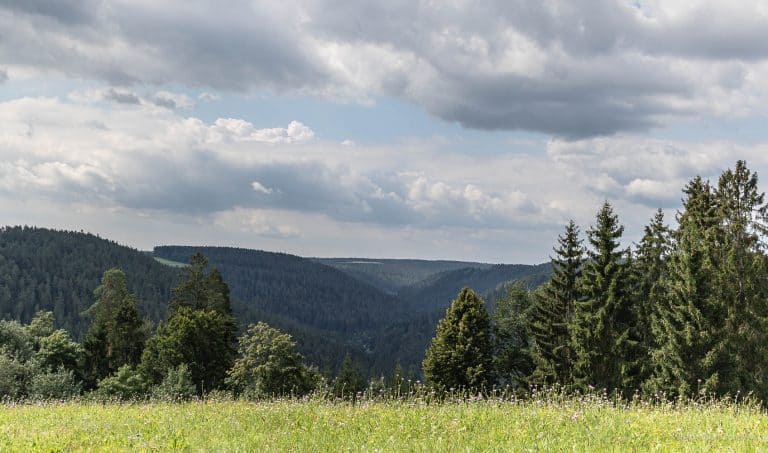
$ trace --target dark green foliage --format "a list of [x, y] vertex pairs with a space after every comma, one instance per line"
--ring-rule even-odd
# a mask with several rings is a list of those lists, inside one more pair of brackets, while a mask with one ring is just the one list
[[549, 385], [558, 384], [566, 386], [573, 382], [573, 363], [575, 359], [571, 341], [570, 326], [575, 313], [575, 305], [580, 296], [578, 285], [584, 261], [584, 251], [579, 235], [579, 227], [571, 220], [565, 230], [564, 234], [558, 237], [558, 247], [554, 248], [555, 256], [551, 259], [553, 278], [534, 295], [529, 327], [532, 339], [531, 353], [535, 368], [531, 378], [531, 383], [539, 385]]
[[636, 356], [637, 340], [631, 336], [635, 320], [629, 289], [628, 251], [619, 247], [623, 229], [611, 205], [606, 201], [597, 214], [595, 226], [586, 232], [591, 246], [580, 281], [582, 298], [577, 303], [571, 327], [572, 344], [575, 356], [574, 375], [576, 383], [585, 387], [589, 385], [612, 392], [632, 391], [637, 375], [633, 360]]
[[549, 263], [538, 265], [507, 265], [499, 264], [484, 268], [466, 268], [449, 271], [434, 275], [416, 284], [402, 289], [397, 295], [407, 303], [410, 311], [442, 314], [447, 307], [448, 303], [462, 288], [467, 287], [473, 288], [478, 294], [489, 295], [488, 302], [494, 302], [498, 298], [505, 296], [507, 283], [518, 281], [523, 281], [532, 289], [549, 280], [551, 268]]
[[163, 318], [170, 290], [176, 280], [176, 271], [156, 262], [149, 256], [138, 251], [89, 234], [27, 227], [0, 227], [0, 317], [29, 322], [37, 311], [53, 311], [57, 326], [69, 331], [74, 338], [81, 339], [88, 328], [89, 320], [80, 314], [93, 304], [93, 293], [106, 269], [118, 267], [126, 271], [128, 288], [138, 296], [138, 313], [156, 323]]
[[464, 288], [446, 311], [445, 317], [439, 321], [436, 334], [427, 350], [423, 365], [423, 374], [427, 383], [438, 388], [449, 389], [467, 389], [480, 390], [490, 388], [493, 381], [493, 365], [490, 320], [483, 301], [469, 288]]
[[110, 269], [105, 272], [101, 283], [94, 291], [96, 302], [84, 313], [92, 319], [84, 340], [84, 346], [86, 353], [86, 370], [88, 385], [93, 386], [99, 380], [114, 373], [121, 367], [127, 364], [135, 367], [139, 362], [147, 336], [147, 329], [144, 322], [140, 319], [136, 306], [136, 297], [128, 291], [126, 275], [121, 269]]
[[365, 382], [357, 364], [356, 365], [348, 354], [344, 359], [341, 367], [333, 383], [332, 392], [337, 397], [355, 400], [358, 393], [365, 389]]
[[534, 367], [530, 353], [529, 334], [528, 330], [532, 299], [531, 294], [522, 282], [508, 285], [506, 297], [497, 300], [491, 318], [493, 337], [493, 364], [496, 380], [501, 386], [524, 387]]
[[14, 399], [27, 397], [42, 398], [57, 398], [80, 392], [80, 372], [82, 365], [82, 350], [79, 344], [75, 343], [64, 330], [53, 330], [53, 315], [49, 312], [39, 312], [28, 326], [15, 321], [0, 321], [0, 398], [6, 397]]
[[95, 393], [97, 397], [105, 399], [116, 399], [126, 401], [140, 399], [146, 397], [149, 386], [142, 373], [131, 366], [127, 364], [122, 366], [112, 375], [99, 381]]
[[302, 356], [296, 350], [296, 346], [289, 334], [288, 335], [261, 322], [250, 327], [239, 339], [238, 357], [228, 374], [227, 383], [236, 393], [256, 398], [284, 395], [304, 395], [314, 390], [319, 380], [319, 375], [304, 364]]
[[726, 333], [727, 302], [715, 297], [716, 276], [718, 264], [715, 256], [717, 219], [715, 194], [709, 183], [697, 177], [686, 186], [683, 210], [678, 216], [679, 227], [674, 234], [675, 246], [669, 259], [668, 276], [663, 282], [667, 288], [667, 296], [653, 327], [659, 346], [652, 351], [653, 376], [645, 386], [650, 390], [660, 391], [672, 396], [689, 396], [700, 391], [723, 394], [727, 388], [721, 377], [728, 379], [733, 365], [726, 349]]
[[645, 383], [650, 377], [653, 370], [652, 354], [659, 348], [661, 321], [667, 303], [669, 276], [669, 256], [672, 250], [671, 230], [665, 225], [663, 212], [660, 208], [652, 219], [650, 224], [645, 227], [644, 234], [635, 252], [635, 258], [632, 263], [633, 304], [636, 314], [636, 322], [634, 328], [634, 335], [638, 341], [638, 382]]
[[145, 377], [152, 383], [159, 383], [170, 370], [186, 364], [199, 394], [206, 393], [223, 385], [227, 370], [231, 367], [235, 357], [235, 322], [230, 308], [229, 289], [215, 268], [206, 274], [207, 259], [198, 253], [191, 257], [189, 266], [182, 268], [180, 282], [178, 286], [172, 290], [173, 296], [169, 304], [170, 319], [159, 326], [156, 335], [149, 340], [142, 356], [140, 368]]
[[190, 372], [186, 364], [182, 364], [177, 367], [169, 369], [161, 382], [152, 388], [151, 393], [153, 397], [161, 400], [174, 401], [183, 401], [191, 399], [197, 394], [197, 390]]
[[486, 269], [492, 267], [492, 264], [485, 263], [454, 261], [434, 261], [407, 259], [377, 259], [355, 258], [315, 258], [318, 262], [338, 269], [358, 280], [365, 282], [389, 294], [395, 295], [403, 288], [417, 284], [440, 273], [469, 268]]
[[180, 307], [168, 321], [160, 325], [156, 334], [148, 341], [141, 360], [140, 369], [151, 383], [159, 383], [170, 369], [186, 363], [199, 393], [204, 393], [223, 385], [227, 370], [231, 367], [235, 356], [234, 346], [229, 339], [230, 319], [215, 310], [194, 310], [188, 307]]

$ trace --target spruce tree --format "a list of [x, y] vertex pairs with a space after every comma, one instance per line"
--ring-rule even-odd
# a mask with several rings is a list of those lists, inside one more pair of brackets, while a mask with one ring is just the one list
[[612, 392], [616, 391], [624, 393], [633, 390], [637, 364], [630, 359], [636, 355], [637, 340], [632, 337], [631, 329], [635, 321], [629, 292], [628, 251], [619, 247], [623, 229], [611, 205], [606, 201], [597, 214], [596, 225], [587, 232], [590, 247], [580, 283], [583, 296], [576, 304], [576, 310], [571, 326], [572, 346], [575, 354], [574, 375], [576, 383], [582, 386], [590, 385]]
[[765, 203], [764, 194], [758, 190], [758, 175], [750, 171], [744, 161], [738, 161], [733, 170], [729, 169], [720, 176], [715, 193], [718, 220], [716, 257], [718, 264], [715, 277], [714, 296], [727, 304], [725, 308], [727, 315], [725, 331], [728, 335], [728, 346], [735, 368], [725, 390], [732, 394], [737, 391], [754, 394], [764, 400], [768, 395], [768, 295], [768, 284], [765, 277], [767, 269], [763, 243], [766, 231], [765, 223], [768, 207]]
[[236, 324], [232, 313], [229, 295], [230, 291], [220, 274], [215, 268], [206, 273], [208, 263], [205, 257], [199, 253], [192, 256], [189, 265], [182, 269], [180, 282], [172, 291], [172, 297], [169, 303], [169, 319], [159, 327], [156, 335], [150, 339], [142, 356], [140, 369], [151, 382], [157, 383], [171, 369], [186, 364], [195, 381], [199, 392], [203, 393], [222, 385], [227, 372], [231, 367], [236, 355]]
[[552, 270], [552, 279], [533, 295], [534, 307], [531, 313], [530, 330], [532, 340], [531, 353], [535, 368], [530, 383], [541, 385], [550, 385], [554, 384], [569, 385], [572, 381], [573, 355], [569, 327], [574, 315], [575, 304], [579, 297], [578, 283], [582, 270], [584, 250], [580, 239], [578, 227], [572, 219], [565, 229], [564, 234], [558, 237], [558, 247], [554, 248], [555, 256], [551, 258]]
[[481, 390], [489, 387], [492, 382], [492, 352], [490, 319], [483, 302], [470, 288], [463, 288], [447, 310], [444, 318], [439, 321], [436, 334], [426, 352], [426, 356], [423, 362], [423, 373], [427, 384], [446, 390], [455, 389]]
[[533, 364], [530, 354], [530, 345], [528, 329], [532, 296], [523, 282], [517, 282], [507, 286], [507, 292], [505, 296], [495, 302], [491, 317], [494, 353], [493, 352], [494, 374], [498, 383], [503, 386], [522, 387], [527, 383], [527, 378], [533, 370]]
[[700, 177], [695, 177], [684, 189], [683, 210], [678, 213], [678, 229], [673, 233], [675, 246], [668, 260], [667, 277], [661, 281], [667, 290], [651, 327], [658, 345], [651, 353], [653, 370], [652, 376], [645, 386], [648, 390], [662, 392], [670, 397], [691, 396], [698, 392], [711, 392], [723, 394], [732, 375], [733, 364], [727, 351], [725, 324], [727, 313], [725, 302], [714, 296], [718, 263], [716, 257], [718, 220], [715, 195], [711, 185]]
[[101, 284], [94, 292], [97, 301], [83, 314], [91, 317], [91, 324], [83, 342], [86, 358], [86, 384], [92, 386], [99, 380], [115, 372], [123, 365], [135, 366], [139, 362], [147, 335], [146, 327], [136, 308], [136, 297], [128, 291], [125, 273], [119, 269], [110, 269], [105, 272]]
[[653, 326], [659, 324], [666, 301], [667, 294], [668, 260], [672, 247], [670, 228], [664, 222], [664, 212], [659, 209], [644, 230], [644, 234], [635, 251], [635, 258], [632, 263], [632, 275], [634, 306], [636, 314], [635, 336], [639, 342], [638, 357], [638, 380], [644, 383], [650, 376], [653, 369], [651, 355], [659, 346], [657, 337], [654, 333]]

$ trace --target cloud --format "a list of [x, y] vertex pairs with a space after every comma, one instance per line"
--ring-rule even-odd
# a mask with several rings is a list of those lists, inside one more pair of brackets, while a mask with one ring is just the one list
[[150, 98], [150, 102], [160, 107], [171, 109], [179, 108], [184, 109], [190, 108], [194, 106], [194, 104], [190, 98], [183, 94], [172, 93], [167, 91], [159, 91]]
[[212, 141], [246, 141], [273, 143], [294, 143], [305, 142], [312, 139], [315, 135], [313, 130], [297, 121], [290, 122], [287, 128], [276, 128], [258, 129], [254, 127], [252, 123], [241, 119], [225, 118], [218, 118], [209, 129], [210, 135]]
[[[520, 0], [487, 2], [480, 6], [470, 2], [348, 2], [341, 4], [322, 0], [272, 1], [195, 2], [193, 6], [179, 0], [161, 2], [105, 0], [81, 0], [63, 8], [52, 0], [6, 1], [0, 4], [0, 27], [6, 31], [0, 49], [5, 65], [60, 73], [67, 77], [102, 80], [114, 85], [176, 86], [199, 89], [305, 95], [370, 104], [383, 95], [405, 100], [442, 119], [482, 130], [533, 130], [572, 140], [648, 130], [685, 118], [751, 114], [762, 111], [768, 89], [768, 12], [758, 1], [688, 2], [647, 0], [639, 2], [579, 1], [531, 2]], [[179, 106], [177, 100], [162, 96], [154, 101], [167, 107]]]
[[121, 91], [111, 88], [102, 93], [103, 99], [123, 104], [132, 104], [139, 105], [141, 102], [140, 98], [135, 94], [130, 92], [125, 91]]
[[3, 83], [9, 80], [9, 78], [8, 73], [6, 69], [0, 68], [0, 83]]

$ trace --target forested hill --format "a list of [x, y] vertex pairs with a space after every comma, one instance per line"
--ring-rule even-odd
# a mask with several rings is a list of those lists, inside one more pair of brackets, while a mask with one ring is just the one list
[[178, 271], [162, 265], [143, 253], [91, 234], [27, 227], [0, 227], [0, 318], [13, 319], [28, 323], [37, 310], [53, 310], [58, 325], [68, 330], [76, 337], [81, 337], [89, 321], [80, 314], [94, 302], [93, 291], [98, 285], [105, 270], [114, 267], [121, 267], [126, 273], [130, 290], [137, 294], [139, 302], [138, 307], [143, 316], [155, 322], [164, 317], [166, 304], [176, 280]]
[[438, 312], [442, 313], [463, 287], [470, 287], [478, 294], [483, 295], [489, 305], [493, 304], [495, 298], [499, 296], [502, 286], [509, 282], [523, 280], [530, 288], [535, 288], [548, 280], [551, 272], [551, 267], [549, 263], [535, 265], [506, 265], [500, 264], [485, 268], [465, 268], [439, 273], [413, 285], [401, 289], [398, 293], [398, 297], [405, 301], [410, 309], [416, 312]]
[[338, 269], [360, 280], [368, 283], [390, 294], [395, 294], [405, 287], [416, 284], [438, 273], [465, 268], [475, 268], [486, 269], [493, 266], [492, 264], [471, 262], [441, 260], [437, 261], [410, 259], [380, 259], [358, 258], [314, 258], [315, 260]]
[[227, 247], [201, 247], [159, 246], [154, 249], [155, 256], [179, 262], [187, 262], [192, 254], [199, 252], [207, 257], [211, 265], [219, 269], [231, 290], [232, 298], [247, 303], [249, 308], [291, 318], [299, 323], [321, 329], [344, 333], [351, 333], [368, 330], [402, 315], [402, 307], [398, 300], [338, 270], [311, 260], [288, 254]]

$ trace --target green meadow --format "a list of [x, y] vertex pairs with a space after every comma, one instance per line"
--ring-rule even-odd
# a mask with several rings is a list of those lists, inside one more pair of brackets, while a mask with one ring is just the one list
[[757, 407], [722, 403], [616, 406], [606, 402], [565, 401], [557, 402], [459, 402], [436, 404], [409, 402], [365, 402], [358, 404], [284, 400], [269, 402], [216, 401], [181, 403], [114, 404], [82, 403], [11, 404], [0, 406], [0, 452], [53, 451], [434, 451], [762, 451], [768, 449], [768, 415]]

